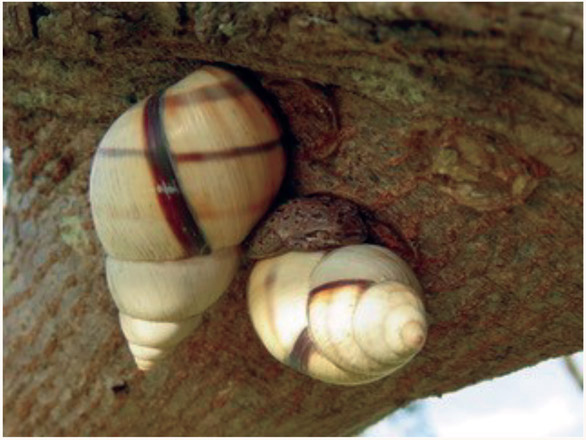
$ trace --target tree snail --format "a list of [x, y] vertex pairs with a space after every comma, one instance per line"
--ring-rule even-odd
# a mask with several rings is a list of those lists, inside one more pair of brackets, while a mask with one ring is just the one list
[[108, 285], [120, 313], [121, 326], [139, 369], [148, 370], [164, 357], [199, 324], [202, 312], [218, 299], [231, 282], [239, 263], [239, 245], [268, 208], [279, 188], [285, 172], [285, 158], [281, 143], [281, 130], [265, 104], [232, 72], [212, 66], [204, 66], [163, 92], [149, 97], [130, 108], [115, 121], [101, 140], [92, 165], [90, 181], [90, 198], [92, 214], [98, 236], [107, 253], [106, 268]]
[[345, 246], [329, 251], [307, 252], [291, 251], [279, 256], [259, 261], [252, 270], [248, 286], [248, 306], [254, 328], [268, 351], [281, 362], [324, 382], [346, 385], [355, 385], [375, 381], [393, 372], [411, 360], [423, 346], [428, 330], [422, 298], [422, 289], [414, 274], [405, 262], [388, 249], [376, 245], [358, 244]]
[[277, 208], [251, 235], [247, 241], [247, 256], [253, 259], [262, 259], [278, 255], [290, 250], [315, 251], [334, 248], [350, 244], [358, 244], [364, 242], [367, 236], [367, 228], [359, 214], [358, 207], [347, 200], [326, 195], [319, 195], [311, 197], [304, 197], [291, 200]]

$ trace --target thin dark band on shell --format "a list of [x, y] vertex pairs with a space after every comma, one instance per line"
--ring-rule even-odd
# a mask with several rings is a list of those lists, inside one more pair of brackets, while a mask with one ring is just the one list
[[176, 154], [174, 159], [178, 162], [201, 161], [206, 161], [232, 158], [249, 155], [252, 155], [277, 149], [281, 145], [280, 138], [267, 142], [251, 146], [241, 147], [235, 147], [223, 150], [206, 152], [197, 152]]
[[244, 94], [249, 93], [249, 88], [244, 84], [233, 80], [229, 80], [214, 84], [208, 85], [181, 92], [176, 94], [171, 94], [166, 97], [166, 105], [170, 108], [192, 105], [195, 103], [200, 104], [205, 102], [218, 101], [233, 98]]
[[358, 287], [362, 293], [364, 291], [369, 287], [375, 283], [371, 280], [361, 279], [342, 279], [322, 284], [316, 287], [309, 292], [309, 301], [311, 301], [313, 297], [317, 296], [319, 294], [330, 292], [345, 287], [349, 286]]
[[185, 198], [176, 175], [171, 154], [162, 121], [162, 110], [164, 106], [164, 98], [161, 93], [150, 96], [146, 103], [144, 110], [144, 127], [147, 146], [145, 151], [155, 183], [157, 198], [167, 221], [178, 241], [189, 256], [209, 254], [211, 250], [206, 241], [203, 233], [197, 224], [194, 213]]
[[[271, 141], [251, 146], [240, 146], [218, 151], [203, 152], [181, 153], [176, 154], [170, 153], [170, 155], [175, 162], [195, 162], [229, 159], [248, 155], [252, 155], [277, 149], [281, 146], [281, 142], [279, 138]], [[104, 156], [111, 157], [126, 157], [145, 156], [146, 152], [140, 149], [104, 148], [100, 148], [97, 153]]]
[[310, 356], [315, 349], [314, 344], [309, 335], [309, 330], [306, 326], [295, 341], [295, 343], [291, 352], [286, 360], [286, 364], [302, 372], [307, 372]]

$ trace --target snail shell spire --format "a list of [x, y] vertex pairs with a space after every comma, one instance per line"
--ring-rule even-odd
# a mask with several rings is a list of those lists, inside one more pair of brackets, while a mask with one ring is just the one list
[[371, 382], [389, 374], [407, 363], [423, 346], [427, 329], [421, 288], [410, 268], [396, 255], [384, 248], [371, 245], [354, 245], [340, 248], [331, 252], [293, 252], [257, 263], [252, 272], [248, 288], [248, 303], [254, 327], [267, 349], [279, 360], [313, 377], [326, 382], [348, 385]]
[[[119, 117], [103, 137], [93, 161], [90, 179], [90, 198], [92, 214], [97, 234], [108, 255], [107, 266], [108, 283], [120, 312], [122, 327], [139, 367], [150, 368], [199, 323], [201, 313], [215, 301], [228, 286], [237, 269], [239, 256], [238, 246], [269, 207], [283, 179], [285, 167], [284, 153], [280, 142], [281, 132], [268, 107], [234, 73], [212, 66], [205, 66], [164, 91], [139, 102]], [[207, 273], [217, 274], [214, 280]]]

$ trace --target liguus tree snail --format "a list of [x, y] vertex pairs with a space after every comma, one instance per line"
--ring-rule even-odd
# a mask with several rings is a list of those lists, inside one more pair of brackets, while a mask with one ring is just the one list
[[280, 129], [266, 105], [234, 73], [212, 66], [204, 66], [162, 93], [153, 95], [133, 106], [116, 120], [101, 140], [93, 162], [90, 180], [90, 198], [92, 214], [98, 236], [107, 253], [106, 267], [108, 284], [120, 314], [121, 325], [139, 369], [147, 370], [164, 357], [200, 323], [201, 315], [227, 288], [237, 269], [239, 260], [238, 246], [268, 208], [283, 179], [285, 162]]
[[270, 353], [283, 363], [324, 382], [346, 385], [354, 385], [375, 381], [391, 373], [405, 364], [422, 348], [426, 337], [427, 326], [422, 299], [422, 290], [413, 272], [396, 254], [380, 246], [361, 244], [346, 246], [327, 252], [289, 252], [283, 255], [258, 262], [252, 270], [248, 287], [248, 306], [254, 328]]

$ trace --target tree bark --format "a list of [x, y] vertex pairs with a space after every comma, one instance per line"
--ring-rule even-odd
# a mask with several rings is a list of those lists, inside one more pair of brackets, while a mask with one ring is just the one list
[[[331, 4], [196, 4], [4, 3], [4, 134], [13, 156], [15, 174], [4, 216], [4, 430], [5, 435], [206, 435], [348, 435], [414, 399], [446, 393], [544, 360], [582, 350], [582, 4]], [[221, 61], [249, 68], [276, 97], [295, 138], [288, 143], [289, 171], [279, 202], [298, 195], [325, 193], [358, 202], [369, 223], [369, 241], [394, 249], [409, 261], [423, 285], [431, 327], [423, 352], [396, 374], [374, 384], [350, 388], [321, 384], [272, 360], [255, 335], [246, 311], [245, 286], [250, 263], [246, 261], [231, 287], [207, 315], [203, 325], [178, 348], [166, 364], [146, 375], [136, 370], [117, 322], [117, 312], [106, 287], [102, 249], [93, 230], [87, 194], [91, 159], [99, 139], [114, 119], [134, 102], [181, 79], [203, 61]]]

